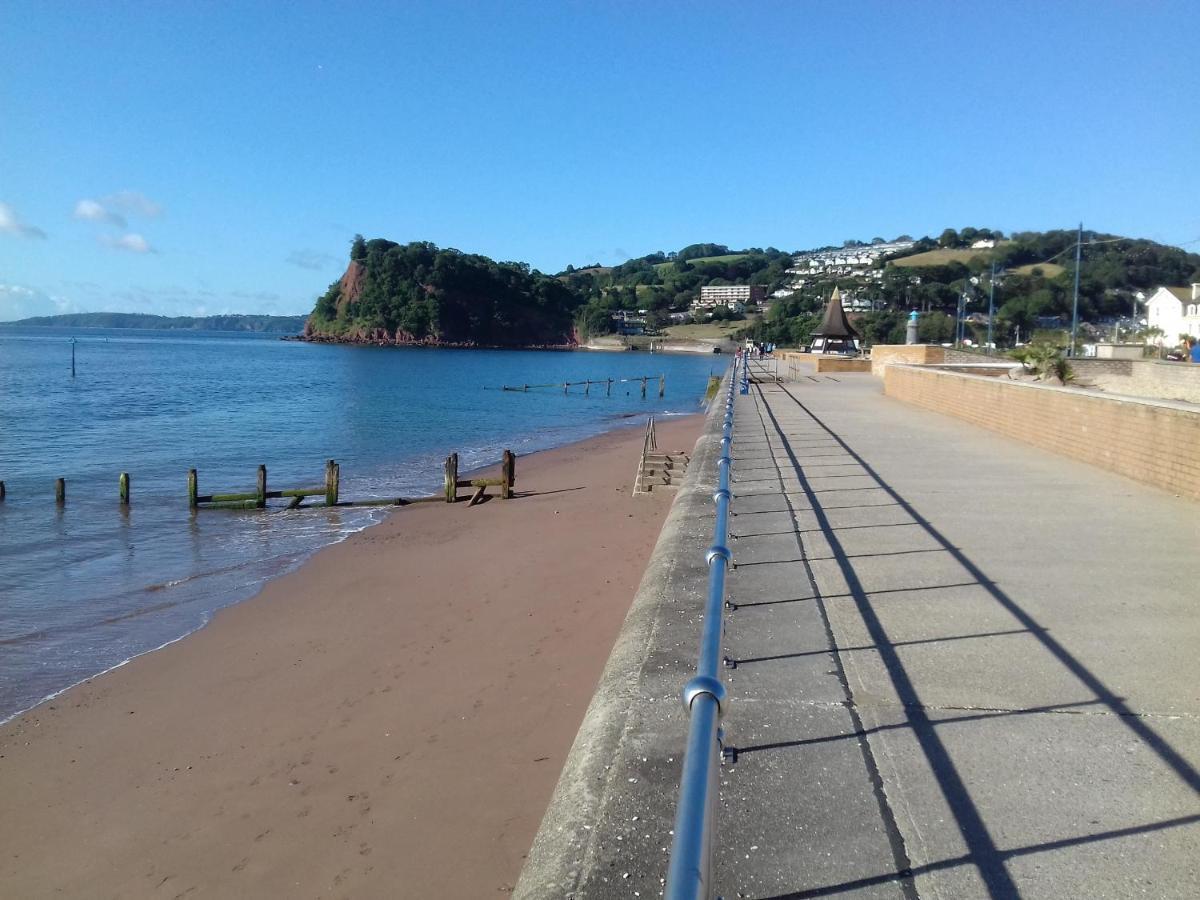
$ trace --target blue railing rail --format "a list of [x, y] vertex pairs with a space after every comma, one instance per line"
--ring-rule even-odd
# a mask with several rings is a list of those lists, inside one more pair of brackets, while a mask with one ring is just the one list
[[732, 558], [727, 545], [728, 518], [731, 499], [730, 483], [731, 453], [735, 394], [740, 367], [743, 393], [748, 393], [745, 359], [735, 358], [727, 392], [718, 465], [718, 486], [713, 495], [716, 511], [712, 544], [704, 554], [710, 570], [696, 673], [683, 688], [683, 702], [689, 716], [689, 728], [683, 764], [671, 852], [664, 897], [668, 900], [706, 900], [713, 896], [712, 863], [718, 772], [723, 751], [720, 721], [727, 703], [727, 693], [720, 677], [725, 579]]

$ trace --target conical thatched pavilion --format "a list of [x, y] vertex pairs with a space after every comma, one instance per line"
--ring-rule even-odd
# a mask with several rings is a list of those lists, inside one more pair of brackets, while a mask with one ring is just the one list
[[849, 322], [843, 309], [839, 289], [835, 286], [820, 325], [811, 335], [810, 352], [815, 354], [822, 353], [853, 353], [857, 351], [857, 342], [861, 337]]

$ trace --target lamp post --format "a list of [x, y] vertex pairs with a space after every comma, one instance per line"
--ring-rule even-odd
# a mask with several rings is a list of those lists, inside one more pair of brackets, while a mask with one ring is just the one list
[[1077, 242], [1075, 258], [1074, 292], [1072, 322], [1070, 342], [1070, 357], [1076, 357], [1076, 343], [1078, 324], [1078, 308], [1080, 273], [1082, 230], [1082, 221], [1077, 232]]
[[989, 302], [987, 332], [987, 353], [990, 357], [993, 351], [993, 329], [994, 307], [994, 294], [996, 269], [994, 259], [991, 265], [991, 272], [989, 282]]

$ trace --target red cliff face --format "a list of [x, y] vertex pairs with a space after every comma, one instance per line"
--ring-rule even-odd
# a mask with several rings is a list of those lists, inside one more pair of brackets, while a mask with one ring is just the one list
[[366, 270], [359, 262], [352, 260], [340, 281], [340, 291], [336, 306], [338, 318], [345, 317], [349, 306], [356, 302], [361, 293]]

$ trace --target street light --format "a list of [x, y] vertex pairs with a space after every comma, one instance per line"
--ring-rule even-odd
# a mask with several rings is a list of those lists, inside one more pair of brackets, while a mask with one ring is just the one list
[[959, 299], [959, 305], [956, 326], [956, 345], [961, 348], [965, 338], [965, 324], [964, 319], [966, 306], [969, 301], [968, 295], [968, 291], [979, 283], [979, 279], [973, 276], [964, 282], [964, 287]]

